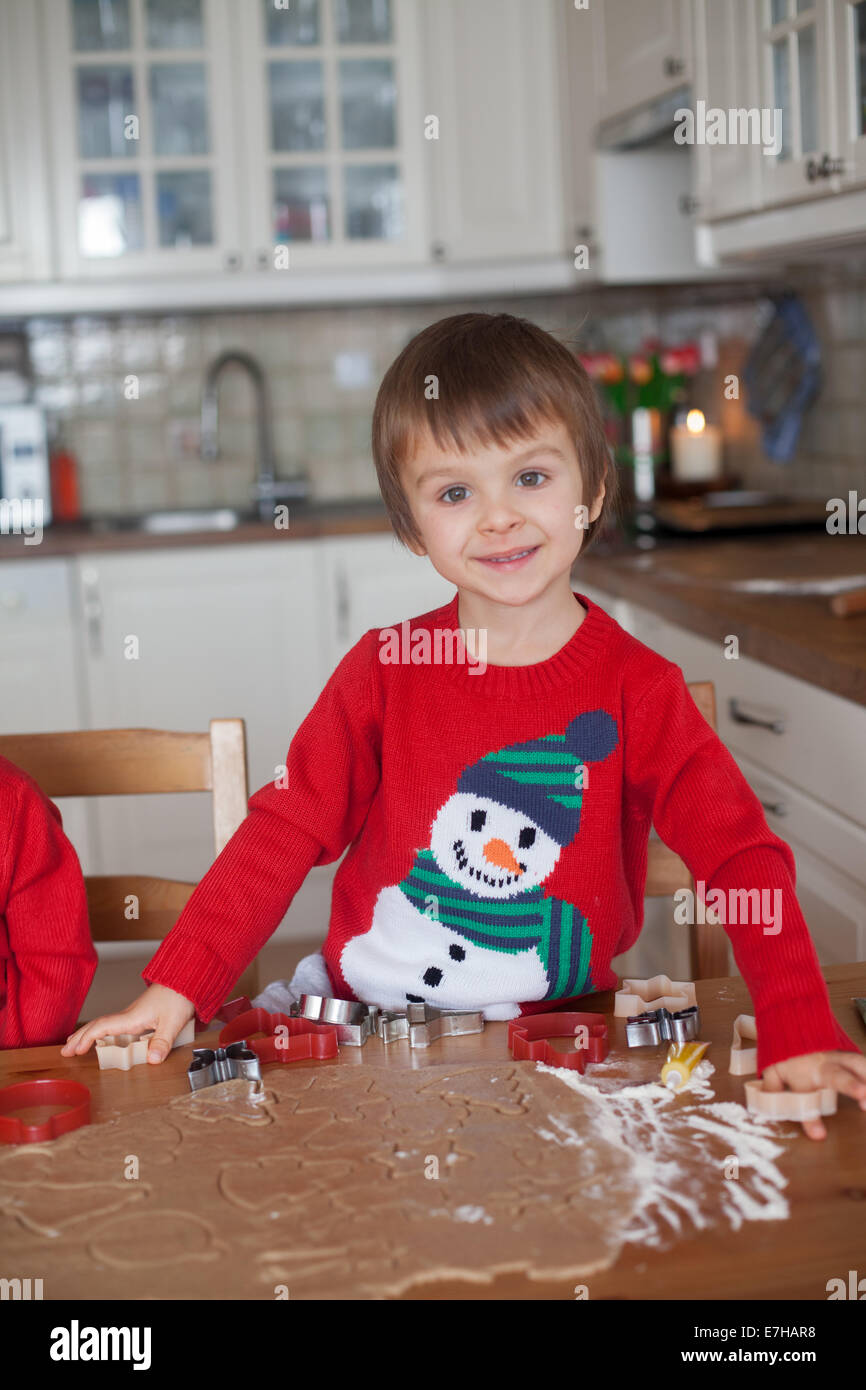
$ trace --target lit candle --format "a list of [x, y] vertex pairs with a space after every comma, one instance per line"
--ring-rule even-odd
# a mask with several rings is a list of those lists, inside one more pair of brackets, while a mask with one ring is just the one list
[[682, 481], [702, 481], [721, 476], [721, 432], [719, 427], [707, 424], [704, 415], [699, 409], [689, 411], [684, 425], [673, 426], [670, 436], [672, 472], [675, 478]]

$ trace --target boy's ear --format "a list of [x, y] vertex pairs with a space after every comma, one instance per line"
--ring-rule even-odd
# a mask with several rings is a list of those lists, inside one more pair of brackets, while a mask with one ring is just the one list
[[594, 522], [600, 514], [602, 507], [606, 491], [605, 484], [602, 482], [599, 492], [594, 502], [590, 512], [590, 522]]

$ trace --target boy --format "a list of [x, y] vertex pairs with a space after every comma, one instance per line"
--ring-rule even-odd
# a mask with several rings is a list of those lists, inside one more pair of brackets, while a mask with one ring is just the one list
[[98, 961], [90, 936], [85, 886], [76, 852], [63, 831], [60, 813], [31, 778], [5, 758], [0, 757], [0, 1049], [30, 1047], [60, 1042], [76, 1024]]
[[[63, 1053], [81, 1053], [106, 1032], [156, 1030], [148, 1060], [160, 1061], [195, 1007], [206, 1021], [274, 930], [311, 866], [335, 861], [351, 845], [335, 877], [329, 930], [320, 955], [303, 961], [292, 986], [398, 1008], [415, 999], [452, 1008], [483, 1008], [488, 1020], [562, 1007], [575, 997], [619, 986], [609, 962], [639, 936], [650, 824], [711, 890], [767, 889], [781, 895], [781, 930], [767, 936], [760, 922], [725, 927], [756, 1007], [760, 1070], [771, 1089], [832, 1086], [866, 1104], [866, 1061], [833, 1017], [812, 943], [796, 899], [792, 851], [767, 826], [760, 804], [687, 693], [681, 670], [634, 639], [595, 604], [571, 592], [569, 572], [585, 538], [591, 541], [611, 500], [606, 441], [591, 383], [571, 352], [540, 329], [512, 316], [468, 313], [434, 323], [409, 343], [384, 375], [373, 416], [373, 453], [385, 503], [397, 536], [457, 587], [451, 603], [411, 621], [410, 661], [397, 661], [378, 630], [369, 630], [340, 663], [290, 745], [287, 786], [266, 785], [251, 797], [249, 815], [199, 886], [143, 976], [152, 985], [125, 1013], [97, 1020], [71, 1037]], [[462, 660], [429, 658], [455, 630], [467, 634]], [[477, 631], [487, 640], [483, 664], [470, 662]], [[827, 1133], [819, 1120], [804, 1126], [816, 1139]]]

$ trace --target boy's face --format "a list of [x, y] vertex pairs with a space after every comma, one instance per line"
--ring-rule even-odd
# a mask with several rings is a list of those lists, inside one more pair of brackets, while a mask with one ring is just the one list
[[505, 605], [521, 605], [541, 595], [551, 583], [568, 573], [582, 545], [585, 525], [599, 516], [604, 496], [604, 486], [595, 499], [583, 498], [579, 463], [570, 435], [562, 422], [540, 424], [536, 435], [507, 448], [479, 446], [466, 455], [450, 449], [440, 450], [427, 435], [404, 470], [403, 483], [423, 545], [410, 545], [415, 554], [427, 554], [436, 570], [456, 586]]

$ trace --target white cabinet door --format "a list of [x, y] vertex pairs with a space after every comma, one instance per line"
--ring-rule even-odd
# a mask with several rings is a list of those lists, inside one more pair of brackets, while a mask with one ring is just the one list
[[246, 135], [242, 160], [250, 222], [246, 257], [249, 267], [276, 273], [297, 268], [407, 264], [427, 260], [424, 121], [419, 78], [418, 0], [391, 0], [391, 4], [340, 4], [264, 5], [261, 0], [233, 0], [237, 37], [236, 82]]
[[[757, 60], [750, 27], [750, 0], [696, 0], [694, 15], [695, 25], [695, 74], [693, 86], [693, 106], [703, 100], [706, 112], [756, 109], [758, 80]], [[761, 163], [772, 157], [763, 155], [760, 143], [731, 139], [732, 132], [726, 124], [724, 142], [709, 144], [704, 141], [694, 146], [698, 216], [704, 222], [752, 211], [761, 204]]]
[[616, 116], [688, 83], [691, 77], [690, 5], [684, 0], [591, 0], [589, 8], [595, 20], [596, 73], [598, 86], [598, 113], [601, 120]]
[[[317, 601], [316, 542], [290, 541], [79, 556], [76, 566], [84, 616], [89, 727], [145, 727], [204, 731], [212, 717], [242, 717], [246, 722], [250, 791], [274, 778], [276, 768], [284, 763], [291, 738], [317, 697], [326, 678]], [[210, 794], [98, 798], [102, 873], [128, 869], [191, 880], [199, 878], [214, 858]]]
[[51, 258], [45, 142], [40, 85], [41, 70], [35, 14], [31, 0], [7, 0], [0, 8], [0, 280], [29, 280], [49, 278], [51, 271]]
[[764, 157], [761, 163], [762, 198], [765, 208], [824, 197], [840, 190], [839, 177], [824, 175], [822, 159], [837, 154], [833, 21], [831, 0], [751, 0], [754, 36], [758, 65], [757, 100], [748, 104], [781, 112], [780, 127], [781, 148], [778, 156]]
[[[573, 0], [558, 0], [556, 16], [563, 147], [563, 180], [564, 212], [563, 245], [574, 260], [578, 280], [582, 284], [595, 275], [597, 255], [597, 232], [595, 207], [593, 150], [596, 115], [595, 73], [592, 14], [588, 9], [576, 9]], [[583, 269], [581, 248], [586, 248], [587, 266]]]
[[322, 582], [323, 604], [326, 615], [327, 664], [330, 671], [367, 630], [374, 627], [398, 627], [404, 619], [416, 617], [448, 603], [454, 597], [455, 587], [439, 575], [427, 557], [418, 557], [405, 550], [393, 535], [379, 535], [327, 539], [321, 542], [323, 563]]
[[830, 150], [831, 156], [838, 155], [845, 164], [841, 182], [844, 190], [866, 185], [866, 0], [834, 0], [834, 11], [836, 50], [838, 150]]
[[[0, 692], [0, 733], [9, 734], [73, 731], [83, 726], [82, 674], [69, 561], [34, 557], [0, 563]], [[85, 872], [93, 871], [91, 825], [84, 799], [66, 798], [58, 801], [65, 830], [77, 851]]]
[[43, 39], [47, 52], [45, 100], [50, 113], [56, 205], [56, 237], [62, 277], [107, 279], [163, 273], [184, 274], [240, 268], [241, 197], [238, 191], [231, 0], [131, 0], [43, 0]]
[[561, 254], [563, 214], [559, 104], [553, 0], [424, 0], [422, 8], [425, 73], [425, 111], [429, 131], [438, 127], [438, 138], [419, 140], [419, 157], [429, 160], [432, 177], [432, 233], [434, 258], [448, 262], [477, 261]]

